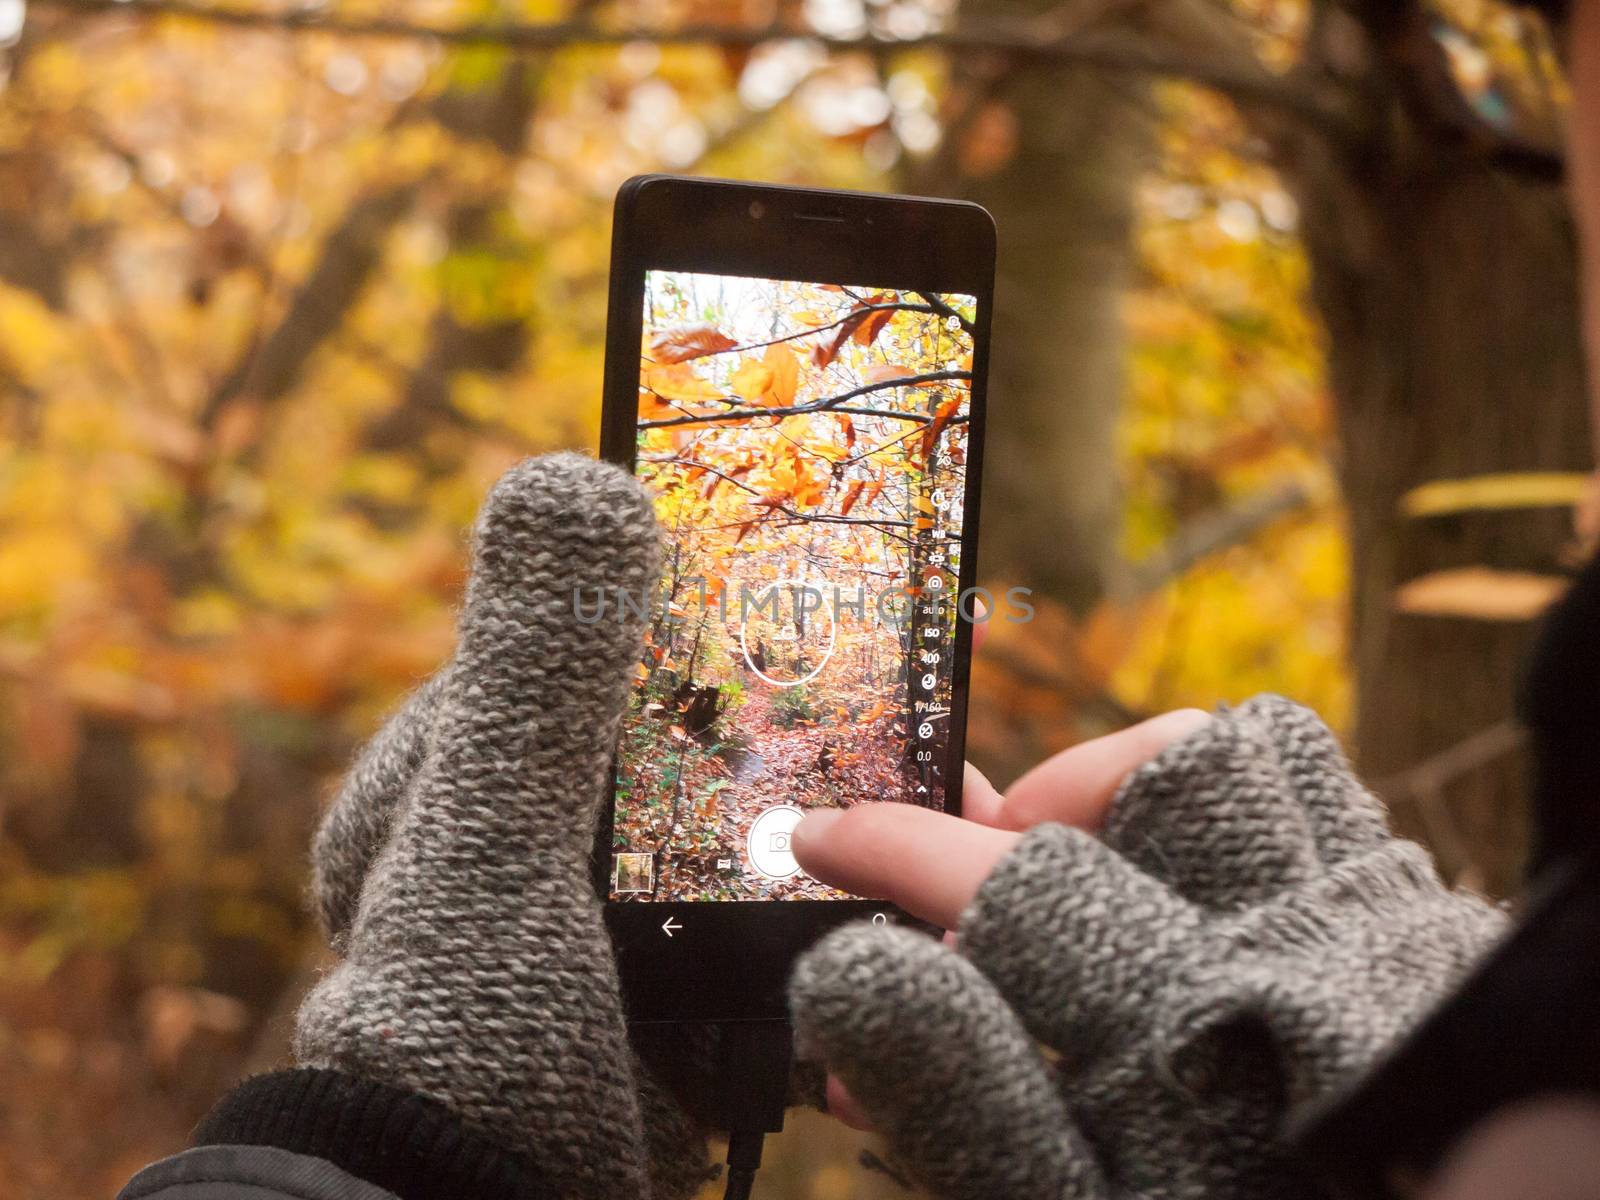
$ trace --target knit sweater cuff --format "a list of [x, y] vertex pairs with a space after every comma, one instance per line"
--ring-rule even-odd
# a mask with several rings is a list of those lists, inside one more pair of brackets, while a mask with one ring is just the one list
[[504, 1149], [464, 1125], [448, 1108], [430, 1098], [324, 1068], [280, 1071], [250, 1078], [222, 1098], [196, 1129], [195, 1145], [265, 1145], [324, 1159], [355, 1176], [409, 1200], [554, 1200], [530, 1160]]

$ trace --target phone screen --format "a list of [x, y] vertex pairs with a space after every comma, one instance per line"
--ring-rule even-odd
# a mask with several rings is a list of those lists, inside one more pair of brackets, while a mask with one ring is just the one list
[[663, 574], [619, 743], [609, 877], [609, 897], [618, 902], [705, 902], [842, 899], [845, 895], [804, 875], [790, 850], [791, 831], [807, 809], [888, 800], [944, 808], [961, 566], [976, 303], [972, 296], [652, 269], [645, 276], [635, 447], [636, 473], [653, 497], [664, 538]]

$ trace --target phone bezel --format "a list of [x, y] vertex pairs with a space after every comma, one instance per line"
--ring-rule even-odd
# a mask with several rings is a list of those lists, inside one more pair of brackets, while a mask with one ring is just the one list
[[[600, 457], [634, 470], [644, 278], [647, 269], [678, 270], [972, 295], [977, 303], [959, 586], [962, 592], [975, 584], [995, 247], [994, 224], [985, 209], [966, 202], [650, 174], [627, 180], [615, 199]], [[885, 901], [614, 902], [609, 899], [609, 865], [614, 805], [608, 796], [596, 835], [593, 872], [616, 950], [628, 1014], [635, 1021], [772, 1019], [786, 1015], [785, 988], [793, 960], [825, 930], [852, 918], [881, 912], [899, 924], [910, 920]], [[945, 811], [960, 813], [972, 627], [957, 621]], [[668, 920], [677, 925], [670, 939], [661, 928]]]

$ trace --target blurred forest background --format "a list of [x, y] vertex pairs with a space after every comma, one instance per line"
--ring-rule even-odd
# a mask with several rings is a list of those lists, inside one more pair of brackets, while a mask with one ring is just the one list
[[[1036, 588], [1037, 621], [997, 627], [976, 671], [970, 750], [999, 784], [1048, 752], [1157, 711], [1277, 689], [1317, 706], [1343, 731], [1402, 828], [1432, 843], [1448, 875], [1501, 894], [1514, 888], [1521, 843], [1519, 735], [1508, 714], [1518, 649], [1576, 553], [1587, 448], [1571, 240], [1561, 189], [1558, 33], [1487, 0], [892, 0], [337, 0], [294, 7], [258, 0], [0, 0], [0, 1173], [23, 1200], [109, 1193], [140, 1163], [172, 1149], [226, 1081], [281, 1059], [287, 1014], [319, 959], [303, 896], [308, 829], [352, 748], [449, 647], [467, 523], [490, 480], [522, 454], [596, 442], [611, 195], [630, 173], [661, 170], [971, 197], [994, 211], [1002, 237], [981, 571], [988, 586]], [[764, 1194], [776, 1200], [905, 1194], [856, 1162], [860, 1140], [812, 1117], [776, 1142]]]

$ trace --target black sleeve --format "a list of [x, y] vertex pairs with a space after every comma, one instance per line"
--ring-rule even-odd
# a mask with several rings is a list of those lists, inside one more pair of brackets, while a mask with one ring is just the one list
[[557, 1200], [542, 1185], [532, 1161], [502, 1149], [465, 1126], [447, 1108], [432, 1099], [328, 1070], [296, 1069], [251, 1078], [226, 1095], [196, 1129], [195, 1148], [145, 1168], [127, 1185], [117, 1200], [506, 1200]]
[[1600, 560], [1598, 556], [1577, 578], [1567, 593], [1544, 618], [1527, 665], [1519, 702], [1519, 714], [1528, 729], [1532, 759], [1533, 854], [1529, 872], [1535, 875], [1558, 862], [1600, 852], [1600, 683]]

